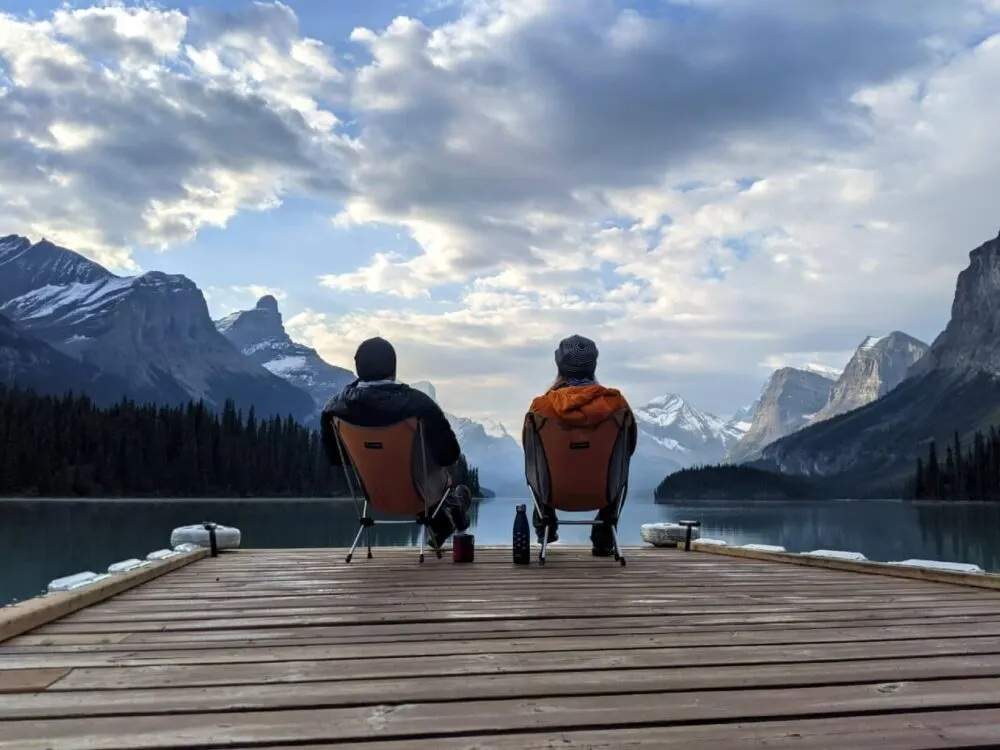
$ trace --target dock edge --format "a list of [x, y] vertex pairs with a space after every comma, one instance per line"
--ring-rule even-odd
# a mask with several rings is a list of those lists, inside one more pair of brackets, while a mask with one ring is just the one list
[[119, 574], [80, 589], [45, 594], [0, 609], [0, 643], [131, 589], [190, 564], [209, 555], [209, 549], [199, 548]]
[[773, 562], [881, 576], [912, 579], [985, 589], [1000, 590], [1000, 575], [989, 573], [969, 573], [900, 565], [873, 561], [856, 561], [787, 552], [776, 552], [748, 549], [698, 541], [692, 541], [691, 551], [747, 559]]

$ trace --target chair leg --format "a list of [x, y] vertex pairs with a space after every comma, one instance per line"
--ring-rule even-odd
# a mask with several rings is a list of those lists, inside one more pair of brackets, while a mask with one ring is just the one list
[[424, 549], [426, 536], [427, 532], [427, 527], [425, 524], [421, 524], [420, 529], [419, 558], [419, 562], [424, 564], [425, 558]]
[[372, 559], [373, 557], [371, 535], [372, 537], [372, 527], [368, 527], [366, 530], [367, 554], [367, 559]]
[[615, 558], [620, 564], [622, 567], [626, 566], [626, 559], [621, 550], [618, 536], [616, 526], [611, 526], [611, 530], [614, 542]]
[[[349, 564], [352, 560], [354, 552], [359, 543], [362, 534], [365, 530], [365, 526], [360, 525], [357, 533], [353, 543], [346, 557], [345, 563]], [[369, 557], [371, 556], [369, 550]]]
[[539, 555], [539, 565], [544, 566], [546, 562], [546, 556], [548, 540], [548, 521], [543, 517], [542, 538]]

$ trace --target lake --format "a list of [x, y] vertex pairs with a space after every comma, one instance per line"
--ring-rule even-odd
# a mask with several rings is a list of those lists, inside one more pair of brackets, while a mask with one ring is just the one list
[[[356, 531], [356, 516], [350, 500], [0, 500], [0, 603], [39, 594], [51, 579], [86, 570], [103, 572], [109, 564], [168, 546], [170, 533], [174, 527], [209, 520], [240, 528], [244, 547], [321, 547], [349, 545]], [[991, 571], [1000, 571], [1000, 504], [952, 503], [908, 503], [895, 501], [713, 501], [654, 504], [651, 497], [630, 497], [619, 525], [622, 544], [638, 545], [640, 524], [691, 518], [703, 521], [703, 536], [723, 539], [732, 544], [761, 543], [781, 545], [794, 552], [823, 548], [857, 551], [876, 561], [921, 558], [973, 563]], [[478, 502], [473, 509], [474, 532], [478, 544], [510, 544], [514, 507], [525, 499], [495, 498]], [[417, 527], [389, 526], [378, 529], [377, 542], [384, 545], [416, 545]], [[561, 542], [587, 544], [589, 528], [564, 526], [560, 531]], [[330, 562], [342, 564], [338, 554]]]

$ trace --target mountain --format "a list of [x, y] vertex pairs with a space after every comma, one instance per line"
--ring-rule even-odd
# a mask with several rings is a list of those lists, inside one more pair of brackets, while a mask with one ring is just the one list
[[948, 441], [956, 431], [964, 439], [975, 431], [1000, 423], [1000, 347], [997, 336], [1000, 326], [1000, 236], [971, 251], [969, 266], [958, 275], [950, 321], [923, 356], [916, 360], [899, 385], [874, 402], [809, 427], [776, 442], [764, 449], [759, 465], [798, 474], [826, 477], [849, 488], [870, 493], [898, 491], [900, 483], [912, 472], [917, 455], [923, 456], [928, 440]]
[[731, 447], [743, 436], [744, 431], [735, 419], [728, 422], [716, 416], [700, 411], [679, 395], [670, 393], [653, 400], [634, 410], [640, 434], [630, 470], [630, 486], [637, 491], [655, 488], [666, 475], [680, 469], [702, 464], [713, 464], [722, 461]]
[[314, 417], [318, 415], [328, 400], [356, 378], [349, 370], [329, 364], [320, 357], [316, 350], [293, 341], [284, 328], [282, 316], [276, 298], [270, 295], [260, 298], [253, 309], [237, 312], [216, 321], [215, 326], [231, 343], [253, 362], [309, 394], [314, 402]]
[[910, 367], [926, 353], [928, 345], [902, 332], [894, 331], [884, 336], [868, 336], [862, 341], [832, 389], [828, 403], [816, 414], [811, 423], [820, 422], [877, 400], [901, 383]]
[[[523, 495], [527, 492], [524, 470], [524, 454], [520, 442], [497, 420], [478, 421], [444, 412], [454, 431], [467, 461], [478, 469], [481, 485], [500, 495]], [[426, 381], [410, 382], [411, 387], [419, 389], [437, 402], [437, 392], [434, 385]]]
[[742, 462], [755, 458], [763, 447], [797, 430], [809, 422], [828, 402], [834, 383], [828, 375], [808, 370], [789, 367], [784, 367], [774, 372], [764, 387], [752, 422], [748, 430], [731, 448], [726, 458], [728, 462]]
[[259, 415], [290, 414], [303, 419], [313, 408], [308, 395], [241, 355], [213, 326], [203, 294], [193, 282], [183, 276], [152, 272], [133, 277], [121, 277], [72, 251], [43, 240], [33, 244], [26, 238], [13, 235], [0, 238], [0, 313], [11, 319], [19, 331], [104, 374], [120, 378], [128, 396], [140, 401], [171, 403], [202, 399], [208, 404], [219, 408], [228, 397], [245, 410], [254, 405]]
[[5, 316], [0, 315], [0, 386], [12, 386], [31, 387], [40, 394], [61, 395], [71, 390], [80, 393], [86, 393], [97, 402], [107, 404], [118, 399], [127, 389], [127, 384], [119, 378], [101, 373], [97, 368], [78, 361], [58, 351], [43, 341], [20, 330]]
[[746, 433], [749, 429], [758, 410], [760, 405], [760, 400], [759, 398], [751, 404], [737, 410], [728, 420], [728, 424], [740, 431], [741, 435]]

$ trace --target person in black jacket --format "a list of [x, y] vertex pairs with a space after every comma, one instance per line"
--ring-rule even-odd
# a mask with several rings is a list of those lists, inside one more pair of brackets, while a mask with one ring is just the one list
[[[321, 416], [321, 430], [324, 449], [332, 465], [342, 465], [341, 453], [332, 420], [333, 416], [360, 427], [385, 427], [413, 417], [422, 421], [427, 449], [433, 462], [447, 476], [445, 469], [458, 461], [461, 451], [455, 434], [443, 412], [435, 401], [425, 393], [396, 380], [396, 353], [390, 342], [377, 336], [362, 342], [355, 354], [356, 379], [328, 401]], [[465, 532], [470, 524], [471, 493], [463, 484], [452, 487], [444, 504], [428, 528], [429, 545], [438, 549], [453, 532]]]

